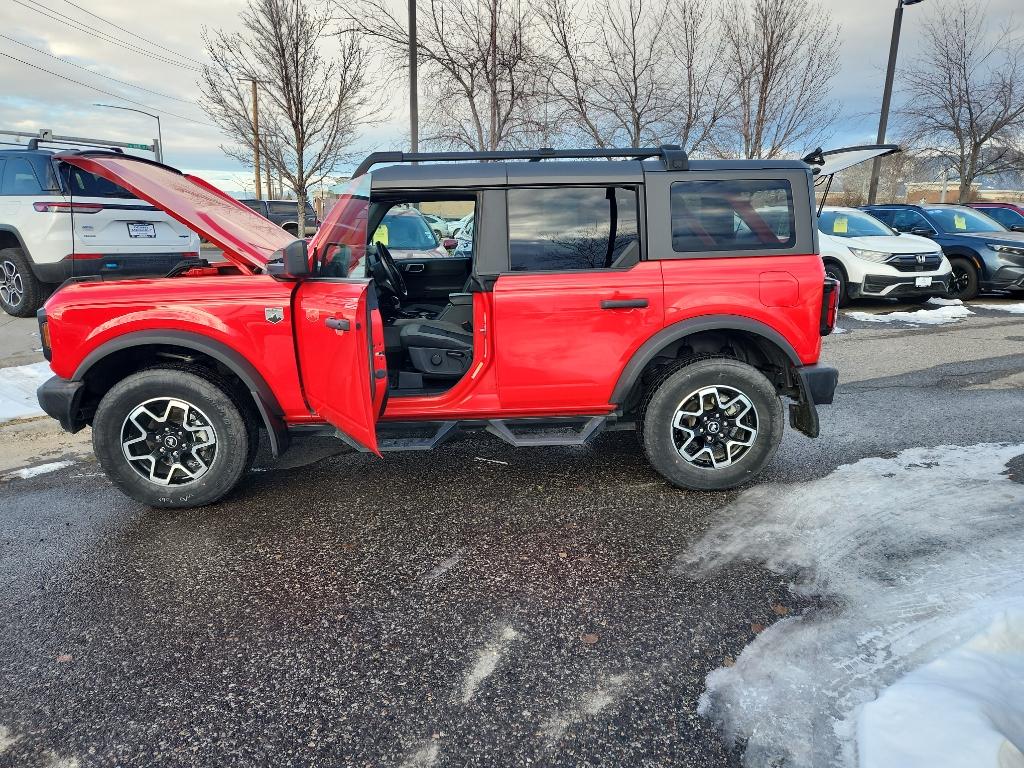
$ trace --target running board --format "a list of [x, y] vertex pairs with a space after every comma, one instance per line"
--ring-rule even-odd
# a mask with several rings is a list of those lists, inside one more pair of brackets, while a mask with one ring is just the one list
[[[476, 420], [429, 422], [381, 422], [377, 429], [378, 447], [381, 452], [431, 450], [461, 433], [485, 431], [515, 447], [585, 446], [606, 429], [631, 429], [634, 425], [630, 422], [616, 422], [616, 414], [597, 416]], [[339, 433], [339, 437], [358, 450], [366, 450]]]
[[[607, 421], [606, 416], [595, 416], [590, 418], [558, 420], [538, 420], [532, 423], [529, 419], [507, 420], [490, 420], [486, 430], [514, 447], [567, 446], [585, 446], [602, 431]], [[515, 432], [509, 427], [515, 427], [520, 432]], [[578, 426], [578, 431], [572, 429]]]

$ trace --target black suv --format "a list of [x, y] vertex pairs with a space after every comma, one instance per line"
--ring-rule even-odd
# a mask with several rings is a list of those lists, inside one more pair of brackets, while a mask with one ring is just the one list
[[941, 246], [952, 267], [952, 283], [949, 297], [965, 300], [973, 299], [982, 291], [1024, 291], [1024, 233], [1013, 232], [985, 214], [966, 206], [943, 204], [910, 205], [906, 204], [866, 206], [863, 209], [899, 232], [906, 232], [931, 238]]
[[[297, 204], [295, 200], [268, 200], [242, 199], [241, 202], [263, 216], [292, 234], [296, 236], [298, 231], [297, 220]], [[320, 222], [312, 205], [306, 200], [305, 207], [305, 231], [307, 235], [316, 231], [320, 227]]]

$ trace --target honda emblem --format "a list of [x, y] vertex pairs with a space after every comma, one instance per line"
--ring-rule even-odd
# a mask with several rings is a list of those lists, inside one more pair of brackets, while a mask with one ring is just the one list
[[916, 260], [918, 264], [925, 264], [926, 260], [926, 255], [924, 254], [916, 254]]

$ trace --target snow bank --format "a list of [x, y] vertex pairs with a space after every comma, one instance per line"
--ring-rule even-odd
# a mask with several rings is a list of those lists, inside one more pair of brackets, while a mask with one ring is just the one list
[[988, 629], [965, 645], [912, 672], [889, 688], [875, 701], [864, 706], [859, 716], [857, 747], [861, 767], [898, 766], [902, 768], [934, 768], [938, 766], [964, 768], [1006, 768], [1024, 766], [1024, 755], [1016, 745], [1024, 745], [1024, 612], [1009, 612], [998, 617]]
[[918, 325], [938, 325], [951, 323], [963, 318], [975, 314], [970, 310], [961, 304], [944, 305], [934, 309], [925, 309], [913, 311], [897, 311], [881, 314], [862, 312], [846, 312], [847, 317], [864, 322], [885, 323], [900, 322]]
[[1024, 314], [1024, 303], [1017, 303], [1013, 304], [974, 304], [975, 307], [988, 310], [1006, 312], [1014, 314]]
[[1024, 486], [1008, 477], [1006, 463], [1024, 453], [1024, 445], [985, 444], [968, 447], [913, 448], [890, 458], [869, 458], [839, 468], [821, 480], [791, 485], [763, 485], [744, 492], [722, 513], [721, 522], [679, 560], [681, 570], [713, 569], [736, 560], [759, 561], [776, 572], [793, 575], [795, 591], [821, 596], [830, 607], [803, 617], [781, 620], [755, 638], [733, 665], [710, 673], [699, 710], [719, 724], [728, 740], [746, 739], [746, 765], [826, 766], [855, 764], [855, 726], [858, 709], [908, 672], [970, 639], [1008, 607], [1024, 609]]
[[34, 417], [43, 415], [36, 398], [36, 389], [45, 381], [53, 375], [48, 363], [41, 362], [23, 366], [0, 368], [0, 422], [14, 419]]

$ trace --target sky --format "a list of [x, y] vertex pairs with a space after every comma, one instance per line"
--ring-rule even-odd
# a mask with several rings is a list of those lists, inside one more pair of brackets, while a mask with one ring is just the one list
[[[33, 132], [49, 127], [55, 134], [149, 143], [156, 135], [155, 120], [145, 115], [93, 106], [98, 101], [161, 113], [165, 162], [184, 169], [201, 170], [245, 184], [243, 169], [220, 150], [225, 138], [198, 106], [197, 65], [204, 57], [201, 34], [204, 27], [234, 31], [245, 0], [164, 0], [154, 3], [127, 3], [122, 0], [0, 0], [0, 73], [0, 129]], [[842, 32], [841, 74], [831, 83], [832, 96], [842, 107], [831, 145], [874, 141], [895, 0], [821, 0]], [[396, 95], [395, 103], [379, 102], [391, 113], [361, 139], [359, 150], [399, 149], [408, 135], [407, 95]], [[928, 0], [905, 10], [900, 62], [922, 52], [917, 19], [941, 6], [943, 0]], [[1020, 0], [992, 0], [981, 4], [995, 28], [1005, 27]], [[105, 79], [114, 78], [156, 92], [150, 93]], [[97, 31], [137, 47], [104, 40]], [[74, 19], [78, 30], [61, 22]], [[56, 75], [79, 81], [77, 85]]]

